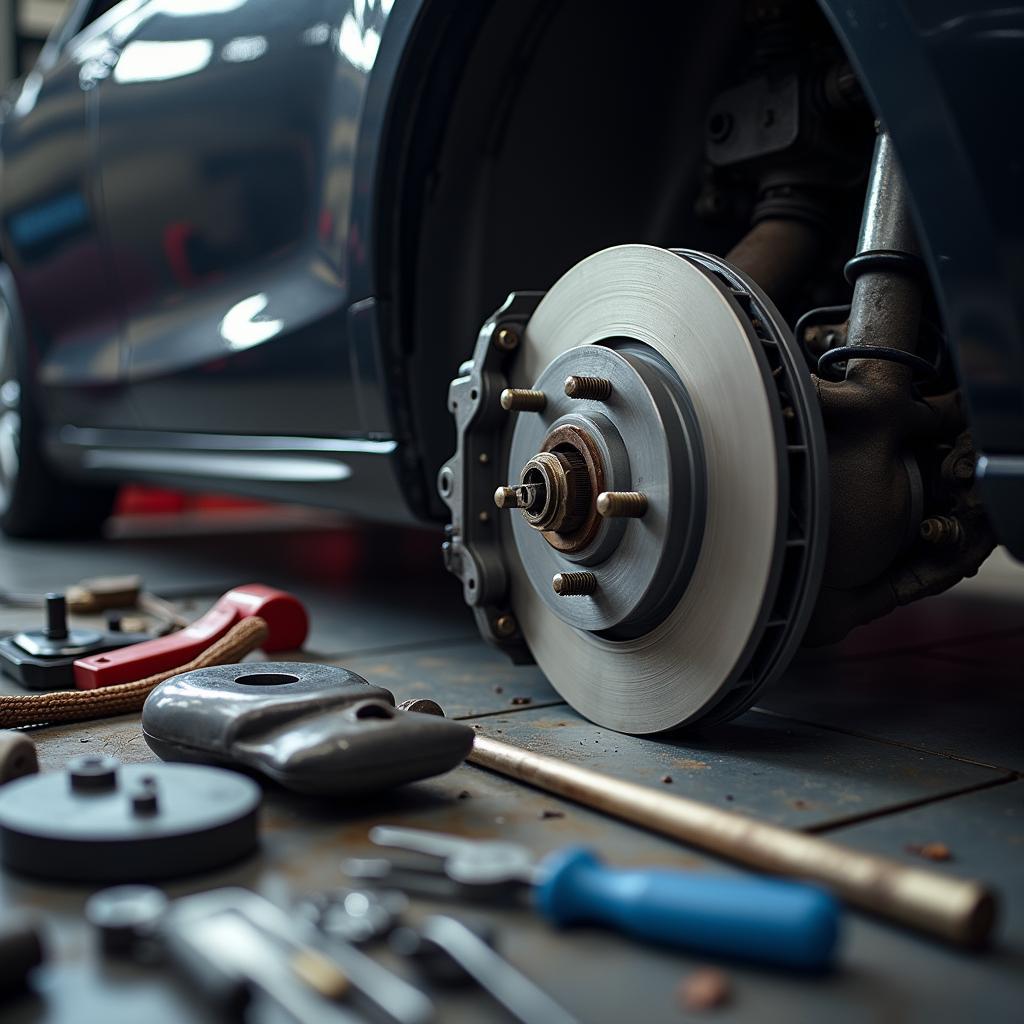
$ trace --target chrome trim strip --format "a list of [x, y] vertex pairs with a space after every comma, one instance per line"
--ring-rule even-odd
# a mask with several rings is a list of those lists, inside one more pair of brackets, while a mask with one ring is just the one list
[[132, 429], [82, 428], [67, 424], [59, 431], [59, 442], [78, 447], [110, 449], [145, 449], [149, 452], [172, 450], [190, 453], [200, 451], [273, 453], [278, 452], [340, 454], [392, 454], [397, 450], [398, 442], [394, 440], [372, 440], [361, 438], [319, 438], [207, 434]]
[[328, 458], [311, 458], [286, 454], [277, 456], [258, 453], [226, 454], [196, 450], [179, 451], [103, 448], [89, 449], [82, 458], [85, 469], [118, 471], [155, 472], [163, 474], [271, 481], [286, 483], [323, 483], [344, 481], [354, 474], [348, 463]]

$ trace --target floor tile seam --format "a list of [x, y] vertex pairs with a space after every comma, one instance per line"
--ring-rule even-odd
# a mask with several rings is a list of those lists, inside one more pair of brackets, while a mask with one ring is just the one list
[[1019, 775], [1010, 774], [996, 779], [987, 780], [951, 790], [933, 794], [860, 813], [804, 827], [801, 831], [810, 834], [826, 834], [856, 825], [918, 809], [964, 796], [1021, 781]]
[[787, 713], [775, 711], [756, 705], [751, 711], [758, 714], [824, 730], [859, 739], [960, 763], [1019, 778], [1024, 776], [1024, 771], [1007, 765], [993, 764], [981, 761], [968, 757], [913, 744], [810, 719], [799, 718]]
[[326, 660], [363, 657], [397, 653], [410, 653], [421, 649], [425, 651], [448, 646], [468, 646], [482, 643], [479, 634], [463, 634], [443, 638], [418, 641], [411, 641], [407, 643], [329, 652], [304, 650], [304, 652]]
[[509, 707], [494, 711], [482, 712], [470, 715], [458, 715], [450, 717], [462, 721], [474, 721], [478, 719], [489, 718], [510, 714], [521, 713], [536, 709], [543, 709], [557, 707], [569, 707], [568, 703], [559, 699], [546, 702], [538, 701], [523, 705]]

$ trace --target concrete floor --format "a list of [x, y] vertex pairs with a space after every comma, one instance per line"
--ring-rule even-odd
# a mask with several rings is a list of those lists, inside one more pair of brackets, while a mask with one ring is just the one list
[[[142, 572], [150, 589], [171, 594], [196, 613], [230, 585], [257, 580], [289, 588], [306, 600], [314, 619], [307, 657], [343, 664], [404, 699], [427, 694], [490, 734], [661, 789], [668, 774], [674, 791], [906, 861], [923, 863], [910, 847], [941, 841], [953, 856], [933, 869], [983, 879], [999, 889], [1003, 911], [998, 940], [987, 953], [965, 954], [855, 912], [847, 913], [839, 969], [827, 977], [810, 978], [728, 964], [733, 1000], [709, 1015], [720, 1021], [1006, 1021], [1023, 1019], [1024, 977], [1024, 570], [997, 554], [975, 580], [858, 632], [836, 648], [805, 653], [759, 709], [702, 738], [635, 739], [601, 731], [573, 714], [534, 668], [514, 668], [478, 640], [455, 583], [439, 569], [433, 539], [413, 534], [347, 533], [288, 518], [283, 524], [207, 517], [162, 536], [151, 521], [127, 521], [104, 545], [0, 543], [0, 582], [11, 590], [43, 592], [98, 573]], [[266, 792], [262, 853], [239, 866], [167, 886], [173, 896], [227, 884], [246, 884], [282, 904], [313, 889], [341, 884], [340, 859], [366, 849], [367, 826], [385, 821], [520, 840], [543, 852], [575, 841], [594, 845], [612, 862], [662, 864], [724, 873], [737, 871], [729, 864], [466, 765], [446, 776], [369, 803], [346, 805]], [[46, 920], [52, 956], [35, 978], [36, 995], [1, 1007], [0, 1016], [11, 1022], [204, 1021], [208, 1015], [170, 975], [102, 961], [79, 914], [89, 887], [48, 885], [0, 873], [0, 906], [36, 909]], [[558, 934], [525, 912], [492, 913], [502, 951], [583, 1021], [677, 1021], [702, 1017], [680, 1007], [676, 987], [704, 958], [643, 946], [591, 928]], [[133, 715], [99, 722], [37, 730], [32, 733], [47, 769], [84, 750], [108, 752], [126, 761], [152, 760]], [[444, 1021], [505, 1020], [483, 997], [470, 991], [437, 998]], [[0, 627], [11, 630], [33, 621], [32, 612], [0, 611]]]

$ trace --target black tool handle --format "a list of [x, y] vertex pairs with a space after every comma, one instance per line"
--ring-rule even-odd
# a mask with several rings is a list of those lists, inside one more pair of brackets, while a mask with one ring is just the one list
[[64, 594], [58, 593], [47, 593], [45, 597], [46, 624], [44, 630], [45, 636], [52, 640], [62, 640], [68, 637], [66, 614], [66, 600]]

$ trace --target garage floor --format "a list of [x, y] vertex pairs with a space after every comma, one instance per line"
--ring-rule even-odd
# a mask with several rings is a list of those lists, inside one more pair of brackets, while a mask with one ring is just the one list
[[[934, 841], [948, 845], [953, 858], [934, 869], [984, 879], [1002, 892], [1003, 919], [996, 947], [984, 954], [963, 954], [856, 913], [848, 913], [839, 969], [830, 977], [811, 979], [729, 964], [734, 996], [727, 1007], [690, 1016], [677, 1002], [676, 988], [703, 959], [646, 947], [589, 928], [559, 935], [521, 911], [493, 914], [502, 951], [583, 1021], [860, 1021], [1021, 1021], [1024, 996], [1024, 570], [996, 555], [976, 580], [861, 631], [835, 649], [807, 653], [759, 708], [706, 738], [640, 740], [602, 731], [574, 715], [534, 668], [514, 668], [480, 642], [454, 582], [439, 568], [433, 539], [414, 534], [348, 534], [299, 520], [287, 529], [248, 517], [209, 516], [163, 536], [150, 520], [121, 522], [118, 537], [102, 545], [1, 544], [0, 582], [11, 590], [42, 592], [100, 573], [140, 572], [152, 590], [171, 594], [196, 615], [233, 584], [258, 580], [291, 589], [307, 602], [313, 618], [308, 657], [345, 665], [404, 699], [427, 694], [492, 735], [657, 788], [667, 789], [910, 862], [923, 863], [909, 848]], [[267, 792], [262, 854], [234, 868], [169, 886], [172, 896], [232, 883], [250, 886], [278, 902], [342, 882], [340, 860], [365, 850], [368, 825], [385, 822], [522, 840], [541, 852], [572, 842], [591, 843], [611, 861], [732, 872], [730, 865], [469, 766], [367, 805], [341, 806]], [[42, 911], [49, 929], [51, 961], [35, 980], [38, 994], [0, 1008], [4, 1021], [177, 1023], [209, 1018], [181, 986], [158, 972], [100, 961], [80, 913], [88, 888], [41, 884], [0, 874], [0, 914], [14, 906]], [[85, 751], [109, 753], [125, 761], [151, 761], [135, 715], [94, 723], [37, 730], [33, 735], [46, 769]], [[483, 997], [470, 991], [438, 998], [443, 1021], [504, 1020]], [[0, 611], [0, 628], [15, 629], [36, 621], [32, 612]]]

